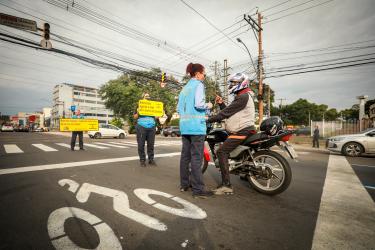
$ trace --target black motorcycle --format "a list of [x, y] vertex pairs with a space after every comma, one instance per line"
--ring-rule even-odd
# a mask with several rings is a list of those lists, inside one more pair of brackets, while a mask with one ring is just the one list
[[[277, 146], [283, 150], [293, 159], [298, 158], [297, 154], [293, 148], [288, 142], [295, 131], [289, 130], [278, 129], [270, 135], [269, 131], [262, 131], [258, 133], [248, 135], [239, 146], [230, 153], [229, 162], [229, 170], [231, 174], [240, 175], [243, 179], [248, 180], [251, 186], [256, 190], [261, 193], [269, 195], [276, 195], [286, 190], [291, 183], [292, 175], [291, 169], [287, 160], [280, 154], [271, 150], [271, 147]], [[206, 138], [204, 152], [204, 161], [202, 167], [202, 173], [205, 173], [208, 167], [212, 165], [219, 169], [219, 165], [216, 153], [220, 145], [228, 138], [228, 134], [225, 129], [208, 127], [208, 132]]]

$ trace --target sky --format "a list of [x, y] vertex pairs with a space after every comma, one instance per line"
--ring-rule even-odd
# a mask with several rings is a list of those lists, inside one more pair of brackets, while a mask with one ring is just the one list
[[[374, 64], [370, 64], [333, 70], [283, 76], [288, 73], [367, 62], [375, 57], [375, 0], [269, 0], [257, 1], [235, 0], [146, 0], [142, 1], [128, 0], [114, 0], [104, 1], [82, 0], [68, 0], [0, 0], [0, 12], [37, 21], [38, 28], [48, 21], [52, 35], [51, 42], [53, 47], [103, 61], [115, 63], [129, 69], [141, 69], [137, 66], [129, 64], [129, 60], [145, 68], [158, 67], [179, 79], [185, 72], [186, 65], [190, 62], [201, 63], [206, 67], [208, 75], [212, 76], [214, 61], [218, 62], [222, 74], [223, 62], [227, 58], [230, 73], [244, 72], [254, 77], [249, 55], [242, 45], [235, 40], [239, 37], [248, 48], [255, 62], [258, 54], [258, 43], [254, 34], [247, 22], [243, 20], [243, 14], [250, 14], [255, 20], [257, 9], [262, 15], [262, 33], [264, 60], [265, 80], [275, 92], [277, 106], [283, 98], [283, 104], [289, 104], [301, 98], [320, 104], [327, 104], [330, 108], [345, 109], [358, 102], [355, 96], [368, 95], [370, 100], [375, 98]], [[98, 87], [110, 80], [118, 77], [122, 72], [101, 68], [64, 55], [19, 46], [0, 40], [0, 113], [10, 115], [22, 111], [27, 112], [38, 111], [45, 107], [52, 106], [52, 90], [55, 85], [63, 82], [94, 87]], [[0, 33], [22, 37], [40, 43], [41, 37], [23, 31], [0, 25]], [[84, 48], [95, 48], [116, 54], [117, 59], [98, 56], [86, 51], [61, 43], [61, 39]], [[100, 25], [78, 15], [80, 12], [100, 14], [105, 22]], [[296, 68], [302, 68], [297, 71], [285, 71]]]

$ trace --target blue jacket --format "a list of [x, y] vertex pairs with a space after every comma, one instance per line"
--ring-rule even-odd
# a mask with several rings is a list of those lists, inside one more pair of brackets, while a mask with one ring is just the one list
[[182, 135], [206, 135], [206, 127], [205, 114], [206, 110], [205, 97], [205, 91], [202, 82], [192, 77], [184, 87], [181, 92], [179, 96], [178, 108], [178, 112], [180, 116], [180, 120], [179, 124], [180, 126], [180, 131]]

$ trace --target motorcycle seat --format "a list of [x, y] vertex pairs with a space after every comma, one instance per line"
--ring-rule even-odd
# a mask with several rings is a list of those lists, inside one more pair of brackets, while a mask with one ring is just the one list
[[254, 134], [252, 134], [248, 135], [247, 138], [241, 143], [244, 145], [252, 143], [256, 141], [262, 140], [268, 138], [268, 135], [262, 132]]

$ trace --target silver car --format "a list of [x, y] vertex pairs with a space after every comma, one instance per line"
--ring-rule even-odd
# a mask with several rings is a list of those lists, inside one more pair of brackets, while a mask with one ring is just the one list
[[375, 153], [375, 128], [371, 128], [361, 132], [357, 134], [343, 135], [331, 137], [327, 140], [327, 149], [333, 152], [338, 152], [344, 155], [354, 157], [360, 156], [364, 153], [368, 154], [371, 153]]

